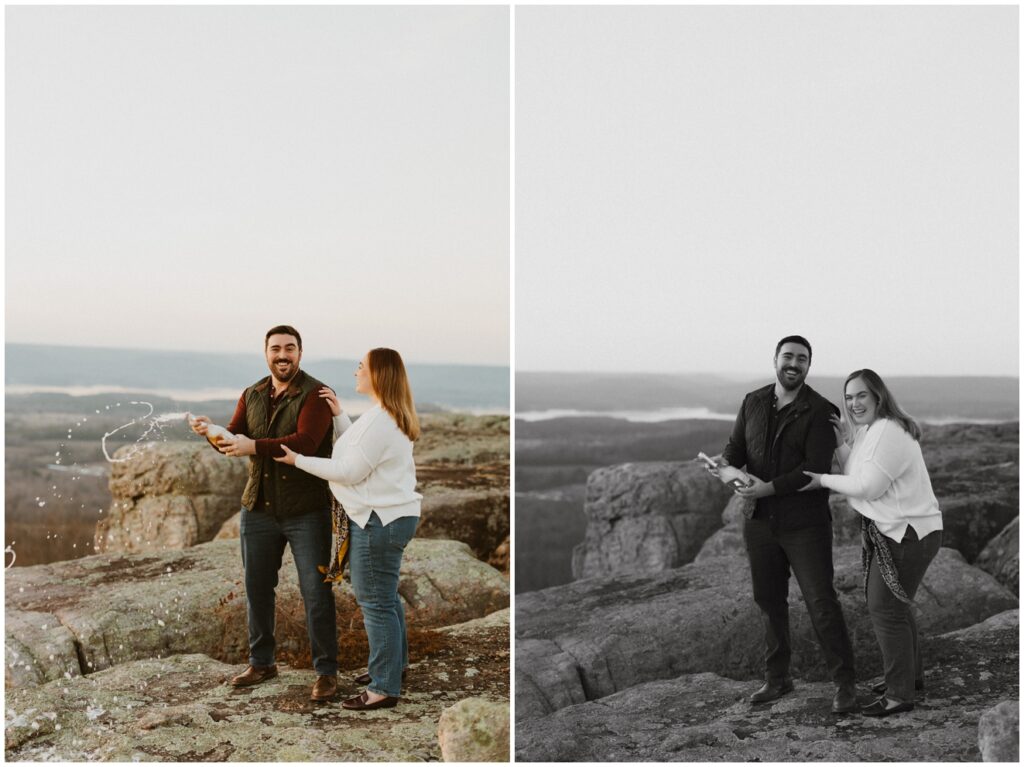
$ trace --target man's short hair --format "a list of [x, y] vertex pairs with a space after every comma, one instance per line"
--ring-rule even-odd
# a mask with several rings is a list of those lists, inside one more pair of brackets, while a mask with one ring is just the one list
[[808, 361], [810, 362], [812, 355], [812, 351], [810, 343], [803, 337], [798, 335], [792, 335], [782, 338], [777, 345], [775, 355], [777, 357], [783, 345], [787, 343], [797, 343], [806, 347], [808, 351]]
[[267, 348], [270, 336], [277, 334], [286, 334], [294, 336], [296, 339], [299, 350], [301, 351], [302, 347], [302, 343], [300, 334], [294, 327], [287, 325], [278, 325], [267, 331], [265, 338], [265, 349]]

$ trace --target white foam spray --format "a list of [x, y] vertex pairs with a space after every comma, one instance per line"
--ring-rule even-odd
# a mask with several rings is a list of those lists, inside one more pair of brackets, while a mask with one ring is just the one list
[[[162, 435], [164, 428], [171, 423], [191, 420], [191, 414], [187, 412], [173, 412], [153, 416], [154, 408], [151, 403], [143, 401], [132, 401], [128, 404], [148, 407], [148, 412], [104, 434], [101, 444], [104, 456], [109, 463], [118, 463], [128, 461], [140, 450], [144, 448], [151, 436]], [[142, 434], [136, 439], [132, 448], [124, 457], [117, 459], [113, 458], [108, 452], [106, 442], [109, 437], [121, 431], [140, 423], [145, 423], [146, 427]]]

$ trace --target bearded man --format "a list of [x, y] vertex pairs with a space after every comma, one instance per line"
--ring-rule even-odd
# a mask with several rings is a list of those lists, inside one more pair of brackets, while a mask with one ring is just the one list
[[774, 359], [776, 382], [747, 394], [720, 461], [746, 470], [752, 483], [735, 491], [753, 502], [746, 507], [743, 534], [751, 570], [754, 598], [761, 611], [765, 630], [765, 684], [749, 698], [755, 704], [774, 701], [794, 689], [790, 674], [791, 644], [788, 608], [789, 574], [795, 575], [836, 690], [832, 706], [833, 713], [848, 713], [857, 710], [853, 653], [844, 617], [833, 583], [832, 529], [827, 489], [799, 492], [811, 479], [803, 472], [828, 473], [837, 441], [830, 418], [840, 411], [805, 383], [812, 356], [811, 344], [802, 336], [787, 336], [778, 342]]
[[[317, 676], [310, 695], [313, 701], [331, 700], [337, 692], [337, 644], [335, 604], [330, 581], [326, 583], [317, 566], [330, 564], [332, 539], [330, 490], [326, 481], [271, 458], [285, 456], [282, 445], [303, 454], [329, 458], [333, 441], [332, 413], [328, 404], [318, 393], [324, 384], [299, 369], [302, 352], [301, 336], [292, 326], [280, 325], [270, 329], [265, 335], [265, 356], [271, 374], [244, 390], [228, 427], [235, 438], [221, 441], [216, 447], [225, 455], [249, 458], [249, 478], [242, 494], [240, 536], [247, 606], [249, 666], [231, 681], [235, 687], [251, 686], [277, 676], [275, 660], [275, 590], [286, 544], [291, 547], [304, 605], [313, 666]], [[200, 415], [193, 420], [192, 430], [205, 436], [210, 420]]]

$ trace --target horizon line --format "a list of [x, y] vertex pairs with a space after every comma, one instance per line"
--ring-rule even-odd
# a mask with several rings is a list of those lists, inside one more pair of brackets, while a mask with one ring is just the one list
[[[123, 347], [91, 345], [57, 344], [16, 341], [5, 340], [5, 348], [10, 346], [41, 347], [57, 349], [94, 350], [125, 352], [188, 354], [211, 356], [232, 355], [244, 356], [250, 354], [250, 351], [229, 351], [223, 350], [205, 351], [180, 349], [158, 348]], [[434, 365], [472, 367], [488, 367], [504, 369], [510, 369], [510, 364], [488, 363], [453, 362], [441, 362], [425, 361], [405, 358], [405, 362], [409, 365]], [[349, 362], [358, 362], [358, 358], [339, 356], [321, 356], [313, 354], [305, 357], [306, 362], [342, 361]]]
[[[765, 378], [769, 384], [771, 375], [759, 373], [739, 373], [701, 370], [679, 371], [653, 371], [647, 370], [624, 372], [620, 370], [613, 371], [593, 370], [558, 370], [550, 369], [540, 370], [534, 369], [528, 370], [516, 369], [515, 374], [566, 375], [619, 376], [624, 377], [649, 376], [675, 377], [688, 376], [715, 376], [745, 382], [749, 379]], [[1020, 375], [1002, 374], [956, 374], [934, 373], [894, 373], [885, 377], [890, 378], [997, 378], [1002, 378], [1020, 381]], [[817, 377], [844, 378], [848, 373], [825, 373], [808, 374], [807, 380]]]

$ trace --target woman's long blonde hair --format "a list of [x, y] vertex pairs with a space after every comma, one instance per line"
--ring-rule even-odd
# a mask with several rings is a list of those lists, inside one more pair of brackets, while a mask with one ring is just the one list
[[[862, 369], [854, 371], [848, 375], [843, 386], [843, 395], [845, 401], [846, 387], [851, 381], [857, 378], [862, 378], [868, 390], [877, 400], [876, 418], [889, 418], [896, 422], [916, 441], [920, 441], [921, 435], [921, 429], [915, 420], [900, 407], [884, 382], [876, 372], [870, 369]], [[848, 408], [844, 407], [844, 417], [849, 419]]]
[[387, 348], [376, 348], [369, 351], [367, 356], [371, 385], [383, 409], [391, 415], [400, 429], [410, 440], [415, 441], [420, 434], [420, 426], [406, 372], [401, 356], [397, 351]]

